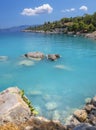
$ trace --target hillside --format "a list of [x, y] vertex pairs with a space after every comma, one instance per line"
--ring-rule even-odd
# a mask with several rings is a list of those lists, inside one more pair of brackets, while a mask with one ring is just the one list
[[62, 18], [62, 19], [58, 21], [50, 22], [49, 21], [44, 23], [43, 25], [35, 26], [36, 27], [31, 27], [31, 26], [24, 31], [40, 32], [44, 32], [57, 33], [67, 33], [71, 32], [75, 34], [75, 33], [79, 32], [80, 33], [86, 33], [96, 31], [96, 11], [94, 14], [90, 15], [91, 14], [86, 14], [83, 16], [74, 17], [72, 18], [73, 17], [69, 18]]

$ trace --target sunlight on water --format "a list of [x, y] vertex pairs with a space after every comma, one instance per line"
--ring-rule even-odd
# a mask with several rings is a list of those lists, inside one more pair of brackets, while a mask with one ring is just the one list
[[[13, 86], [17, 86], [20, 88], [25, 90], [25, 93], [32, 102], [35, 107], [39, 112], [39, 116], [40, 115], [44, 116], [50, 119], [59, 120], [63, 122], [64, 122], [64, 117], [66, 117], [72, 113], [75, 109], [83, 106], [85, 98], [94, 96], [96, 93], [96, 41], [89, 40], [82, 37], [74, 37], [65, 35], [51, 34], [52, 35], [48, 34], [22, 33], [0, 33], [0, 55], [3, 56], [8, 56], [8, 58], [4, 60], [0, 60], [0, 90], [3, 90], [8, 87]], [[22, 57], [22, 55], [26, 53], [33, 51], [40, 51], [44, 53], [45, 55], [50, 54], [55, 54], [53, 53], [60, 54], [61, 58], [56, 61], [53, 62], [46, 59], [37, 61], [35, 60], [28, 60]]]

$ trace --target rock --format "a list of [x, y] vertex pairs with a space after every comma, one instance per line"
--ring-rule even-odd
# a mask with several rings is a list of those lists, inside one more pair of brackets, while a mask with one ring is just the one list
[[45, 104], [46, 109], [49, 110], [54, 110], [58, 107], [57, 106], [56, 102], [49, 102]]
[[86, 98], [85, 101], [86, 104], [90, 104], [92, 99], [90, 98]]
[[36, 59], [34, 60], [38, 59], [37, 60], [39, 59], [40, 60], [44, 58], [45, 57], [43, 53], [39, 52], [30, 52], [26, 54], [24, 54], [25, 57], [31, 59]]
[[92, 103], [95, 107], [96, 105], [96, 95], [94, 98], [93, 96]]
[[73, 130], [96, 130], [96, 127], [92, 126], [88, 124], [83, 124], [83, 123], [79, 125], [74, 128]]
[[33, 126], [26, 126], [24, 130], [32, 130], [33, 128]]
[[47, 57], [49, 60], [54, 61], [58, 59], [59, 57], [60, 59], [60, 55], [58, 54], [49, 54]]
[[96, 126], [96, 116], [95, 116], [91, 114], [89, 114], [89, 115], [88, 119], [89, 117], [88, 123], [89, 123]]
[[56, 65], [55, 68], [67, 70], [70, 70], [68, 71], [73, 70], [71, 68], [64, 65]]
[[83, 108], [89, 113], [93, 108], [94, 110], [94, 106], [90, 104], [87, 105]]
[[8, 60], [8, 56], [0, 56], [0, 61], [4, 61]]
[[32, 66], [34, 65], [34, 62], [29, 60], [22, 60], [24, 61], [20, 61], [19, 64], [19, 65]]
[[84, 110], [77, 110], [74, 112], [74, 116], [81, 122], [84, 122], [87, 118], [87, 112]]
[[66, 120], [66, 125], [73, 125], [75, 126], [81, 123], [73, 116], [69, 116]]
[[2, 124], [6, 122], [13, 122], [18, 123], [26, 121], [26, 119], [29, 119], [31, 115], [31, 112], [29, 107], [28, 106], [23, 100], [20, 94], [20, 90], [16, 87], [13, 87], [9, 88], [4, 91], [0, 93], [0, 124]]

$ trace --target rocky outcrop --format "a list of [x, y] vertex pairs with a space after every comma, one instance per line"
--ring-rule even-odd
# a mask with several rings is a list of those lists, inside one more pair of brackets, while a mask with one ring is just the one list
[[85, 34], [85, 37], [90, 38], [96, 40], [96, 31], [93, 31], [95, 32]]
[[60, 59], [60, 55], [58, 54], [49, 54], [47, 57], [49, 60], [54, 61], [58, 59], [59, 57]]
[[31, 112], [29, 107], [28, 106], [23, 100], [20, 94], [20, 90], [16, 87], [11, 87], [13, 88], [9, 88], [4, 91], [0, 93], [0, 124], [2, 124], [6, 122], [11, 122], [18, 123], [26, 121], [26, 119], [29, 119], [31, 115]]
[[[42, 117], [35, 117], [32, 112], [30, 108], [30, 104], [28, 101], [27, 96], [26, 98], [23, 94], [23, 91], [20, 90], [16, 87], [11, 87], [13, 88], [9, 88], [4, 91], [0, 93], [0, 130], [9, 130], [7, 129], [14, 130], [96, 130], [96, 96], [92, 99], [86, 103], [86, 105], [82, 108], [84, 109], [79, 109], [74, 112], [74, 113], [69, 119], [65, 126], [60, 124], [60, 122], [58, 121], [51, 121], [46, 119]], [[47, 107], [50, 105], [52, 110], [56, 108], [57, 106], [54, 102], [52, 103], [46, 104], [46, 108]], [[58, 120], [59, 118], [58, 113], [59, 115], [58, 111], [55, 110], [55, 114], [54, 112], [55, 118], [52, 120]]]
[[32, 59], [43, 59], [45, 57], [43, 53], [39, 52], [30, 52], [26, 54], [23, 55], [27, 58]]

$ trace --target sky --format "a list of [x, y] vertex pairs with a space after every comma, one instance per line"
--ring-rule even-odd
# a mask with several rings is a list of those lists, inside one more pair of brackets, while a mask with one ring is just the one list
[[86, 14], [91, 14], [95, 12], [96, 12], [96, 0], [0, 0], [0, 28], [5, 28], [14, 26], [27, 25], [33, 25], [42, 24], [45, 22], [50, 21], [54, 21], [59, 20], [62, 18], [67, 17], [71, 17], [80, 16]]

